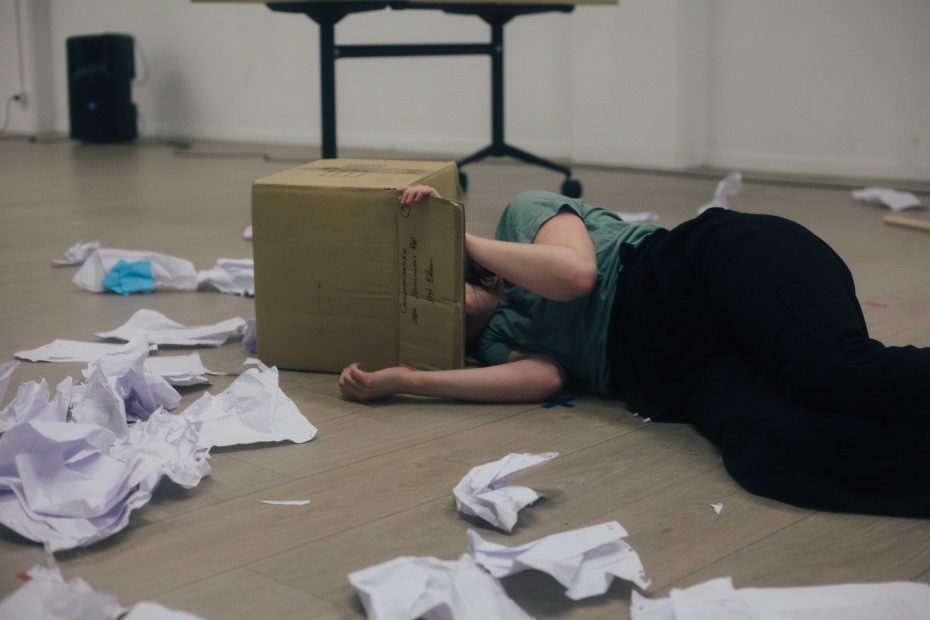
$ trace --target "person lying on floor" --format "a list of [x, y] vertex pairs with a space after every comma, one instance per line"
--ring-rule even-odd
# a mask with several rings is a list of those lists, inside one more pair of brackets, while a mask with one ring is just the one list
[[[827, 244], [801, 225], [777, 216], [742, 213], [715, 208], [668, 231], [652, 224], [628, 223], [603, 208], [547, 192], [525, 192], [506, 205], [493, 239], [465, 234], [466, 254], [487, 275], [466, 284], [466, 337], [476, 357], [487, 366], [445, 371], [418, 371], [400, 366], [369, 372], [354, 363], [345, 368], [338, 382], [343, 394], [364, 401], [405, 394], [485, 401], [543, 401], [569, 385], [627, 402], [629, 409], [657, 422], [690, 422], [720, 450], [726, 470], [749, 492], [810, 508], [887, 515], [930, 517], [930, 347], [890, 347], [870, 338], [848, 267]], [[412, 204], [439, 193], [429, 186], [398, 187], [401, 203]]]

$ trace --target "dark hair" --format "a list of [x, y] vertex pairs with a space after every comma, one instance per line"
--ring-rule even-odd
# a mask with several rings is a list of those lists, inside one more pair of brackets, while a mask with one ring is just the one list
[[480, 265], [470, 258], [466, 258], [464, 279], [468, 283], [486, 288], [493, 286], [498, 282], [498, 275]]

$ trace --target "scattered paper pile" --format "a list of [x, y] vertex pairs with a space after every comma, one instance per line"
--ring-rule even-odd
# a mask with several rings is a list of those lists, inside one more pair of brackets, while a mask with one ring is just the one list
[[628, 534], [618, 522], [612, 522], [556, 534], [513, 548], [486, 542], [472, 530], [468, 530], [469, 552], [455, 561], [445, 561], [430, 557], [402, 557], [352, 573], [348, 577], [351, 584], [357, 590], [370, 619], [458, 618], [462, 619], [529, 618], [505, 593], [498, 579], [529, 569], [545, 572], [565, 586], [568, 598], [578, 600], [606, 593], [614, 576], [629, 581], [643, 588], [650, 584], [636, 552], [621, 539]]
[[[140, 337], [119, 350], [93, 361], [84, 372], [85, 380], [74, 385], [70, 378], [62, 382], [51, 400], [44, 381], [23, 383], [11, 403], [0, 412], [3, 434], [0, 438], [0, 523], [53, 551], [88, 545], [126, 528], [131, 512], [146, 504], [163, 476], [186, 488], [194, 488], [209, 471], [209, 451], [213, 446], [282, 441], [307, 442], [318, 432], [278, 387], [278, 370], [261, 366], [246, 371], [216, 398], [208, 393], [176, 416], [166, 411], [177, 406], [181, 397], [162, 377], [145, 370], [148, 344]], [[0, 365], [0, 396], [2, 400], [16, 362]]]

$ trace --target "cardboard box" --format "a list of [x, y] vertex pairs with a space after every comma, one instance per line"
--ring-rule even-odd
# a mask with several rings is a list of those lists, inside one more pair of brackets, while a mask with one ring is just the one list
[[[356, 360], [368, 371], [401, 364], [423, 369], [450, 369], [464, 366], [464, 207], [459, 201], [458, 172], [455, 163], [335, 159], [318, 161], [257, 180], [252, 189], [252, 214], [256, 296], [255, 303], [258, 352], [264, 363], [288, 369], [337, 372]], [[433, 185], [444, 197], [402, 207], [394, 187], [419, 184]]]

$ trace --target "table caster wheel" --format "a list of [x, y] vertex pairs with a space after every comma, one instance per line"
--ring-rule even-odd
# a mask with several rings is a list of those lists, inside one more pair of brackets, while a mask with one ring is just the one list
[[580, 198], [582, 194], [582, 186], [579, 181], [568, 177], [563, 183], [561, 187], [561, 193], [566, 196], [573, 198]]

